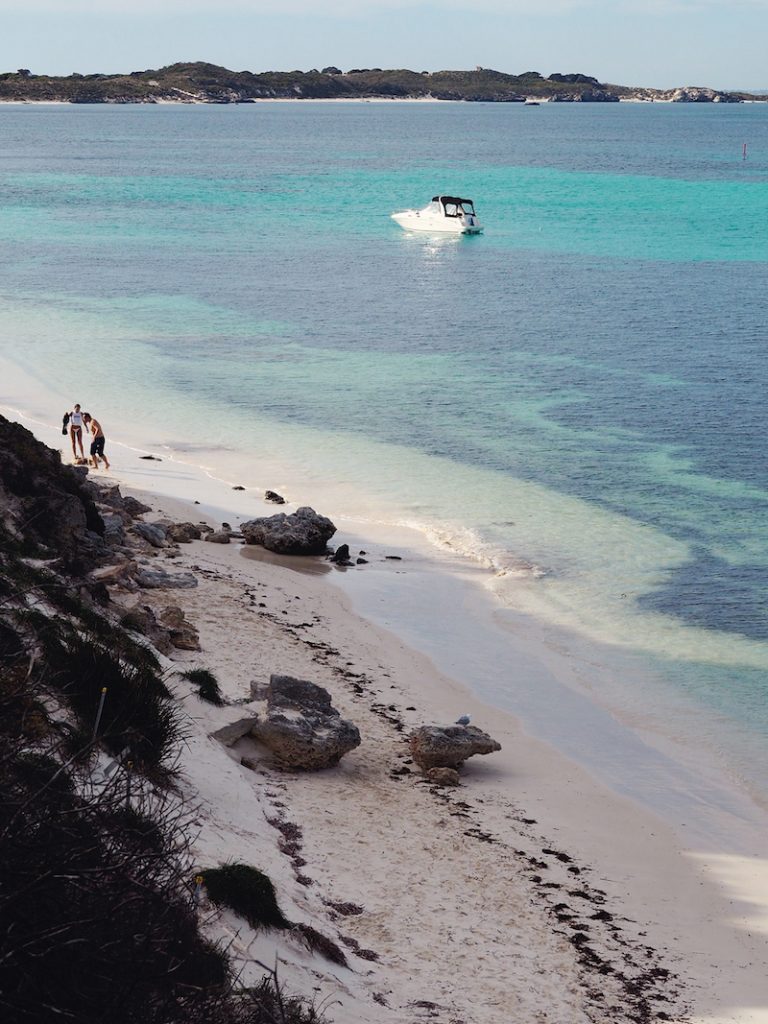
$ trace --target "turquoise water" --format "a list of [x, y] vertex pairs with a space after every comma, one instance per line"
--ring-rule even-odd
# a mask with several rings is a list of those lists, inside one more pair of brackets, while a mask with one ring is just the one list
[[[16, 106], [0, 110], [0, 248], [3, 351], [62, 392], [99, 408], [102, 423], [130, 424], [157, 443], [200, 458], [226, 478], [254, 486], [291, 485], [336, 514], [417, 525], [436, 543], [481, 561], [500, 602], [579, 631], [639, 657], [670, 685], [752, 735], [768, 735], [768, 465], [764, 456], [766, 378], [764, 300], [768, 283], [768, 107], [439, 105], [314, 103], [182, 108], [73, 108]], [[482, 238], [439, 239], [406, 235], [388, 218], [391, 210], [423, 203], [438, 191], [471, 195], [488, 230]]]

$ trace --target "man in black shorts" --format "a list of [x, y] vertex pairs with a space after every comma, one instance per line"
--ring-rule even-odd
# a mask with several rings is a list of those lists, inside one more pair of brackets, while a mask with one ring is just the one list
[[92, 442], [90, 446], [90, 460], [93, 468], [98, 468], [100, 458], [104, 461], [105, 467], [108, 471], [110, 464], [104, 453], [105, 437], [103, 430], [99, 422], [88, 413], [84, 413], [83, 418], [86, 428], [90, 430], [92, 438]]

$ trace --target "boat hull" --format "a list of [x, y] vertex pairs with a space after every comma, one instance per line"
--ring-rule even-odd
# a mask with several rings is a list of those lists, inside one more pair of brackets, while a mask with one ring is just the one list
[[479, 234], [483, 231], [483, 227], [475, 217], [458, 218], [454, 217], [450, 218], [438, 216], [430, 216], [422, 211], [408, 210], [392, 214], [391, 218], [405, 230], [422, 232], [434, 234], [461, 235]]

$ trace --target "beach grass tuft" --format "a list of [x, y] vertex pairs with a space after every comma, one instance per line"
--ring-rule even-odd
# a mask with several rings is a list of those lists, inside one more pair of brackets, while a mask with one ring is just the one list
[[230, 863], [217, 868], [211, 868], [201, 871], [209, 898], [215, 904], [228, 907], [244, 918], [255, 929], [269, 928], [283, 930], [291, 927], [290, 923], [284, 916], [279, 907], [273, 885], [267, 875], [252, 866], [240, 863]]
[[223, 706], [225, 702], [220, 690], [219, 684], [213, 673], [206, 669], [192, 669], [181, 673], [182, 677], [197, 687], [197, 693], [200, 698], [216, 706]]

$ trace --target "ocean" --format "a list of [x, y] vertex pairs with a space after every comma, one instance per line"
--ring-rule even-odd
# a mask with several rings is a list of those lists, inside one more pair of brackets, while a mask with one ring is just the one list
[[[501, 610], [533, 618], [614, 651], [634, 667], [625, 681], [628, 708], [669, 696], [677, 717], [673, 732], [703, 728], [716, 755], [762, 799], [768, 797], [768, 462], [765, 457], [767, 361], [764, 307], [768, 286], [768, 106], [624, 104], [276, 103], [237, 106], [0, 106], [0, 301], [3, 354], [63, 397], [50, 422], [77, 400], [99, 417], [109, 435], [202, 466], [228, 482], [277, 491], [353, 522], [415, 527], [436, 552], [482, 568], [483, 585]], [[393, 210], [422, 205], [438, 192], [471, 196], [487, 229], [481, 237], [443, 238], [405, 234], [388, 216]]]

